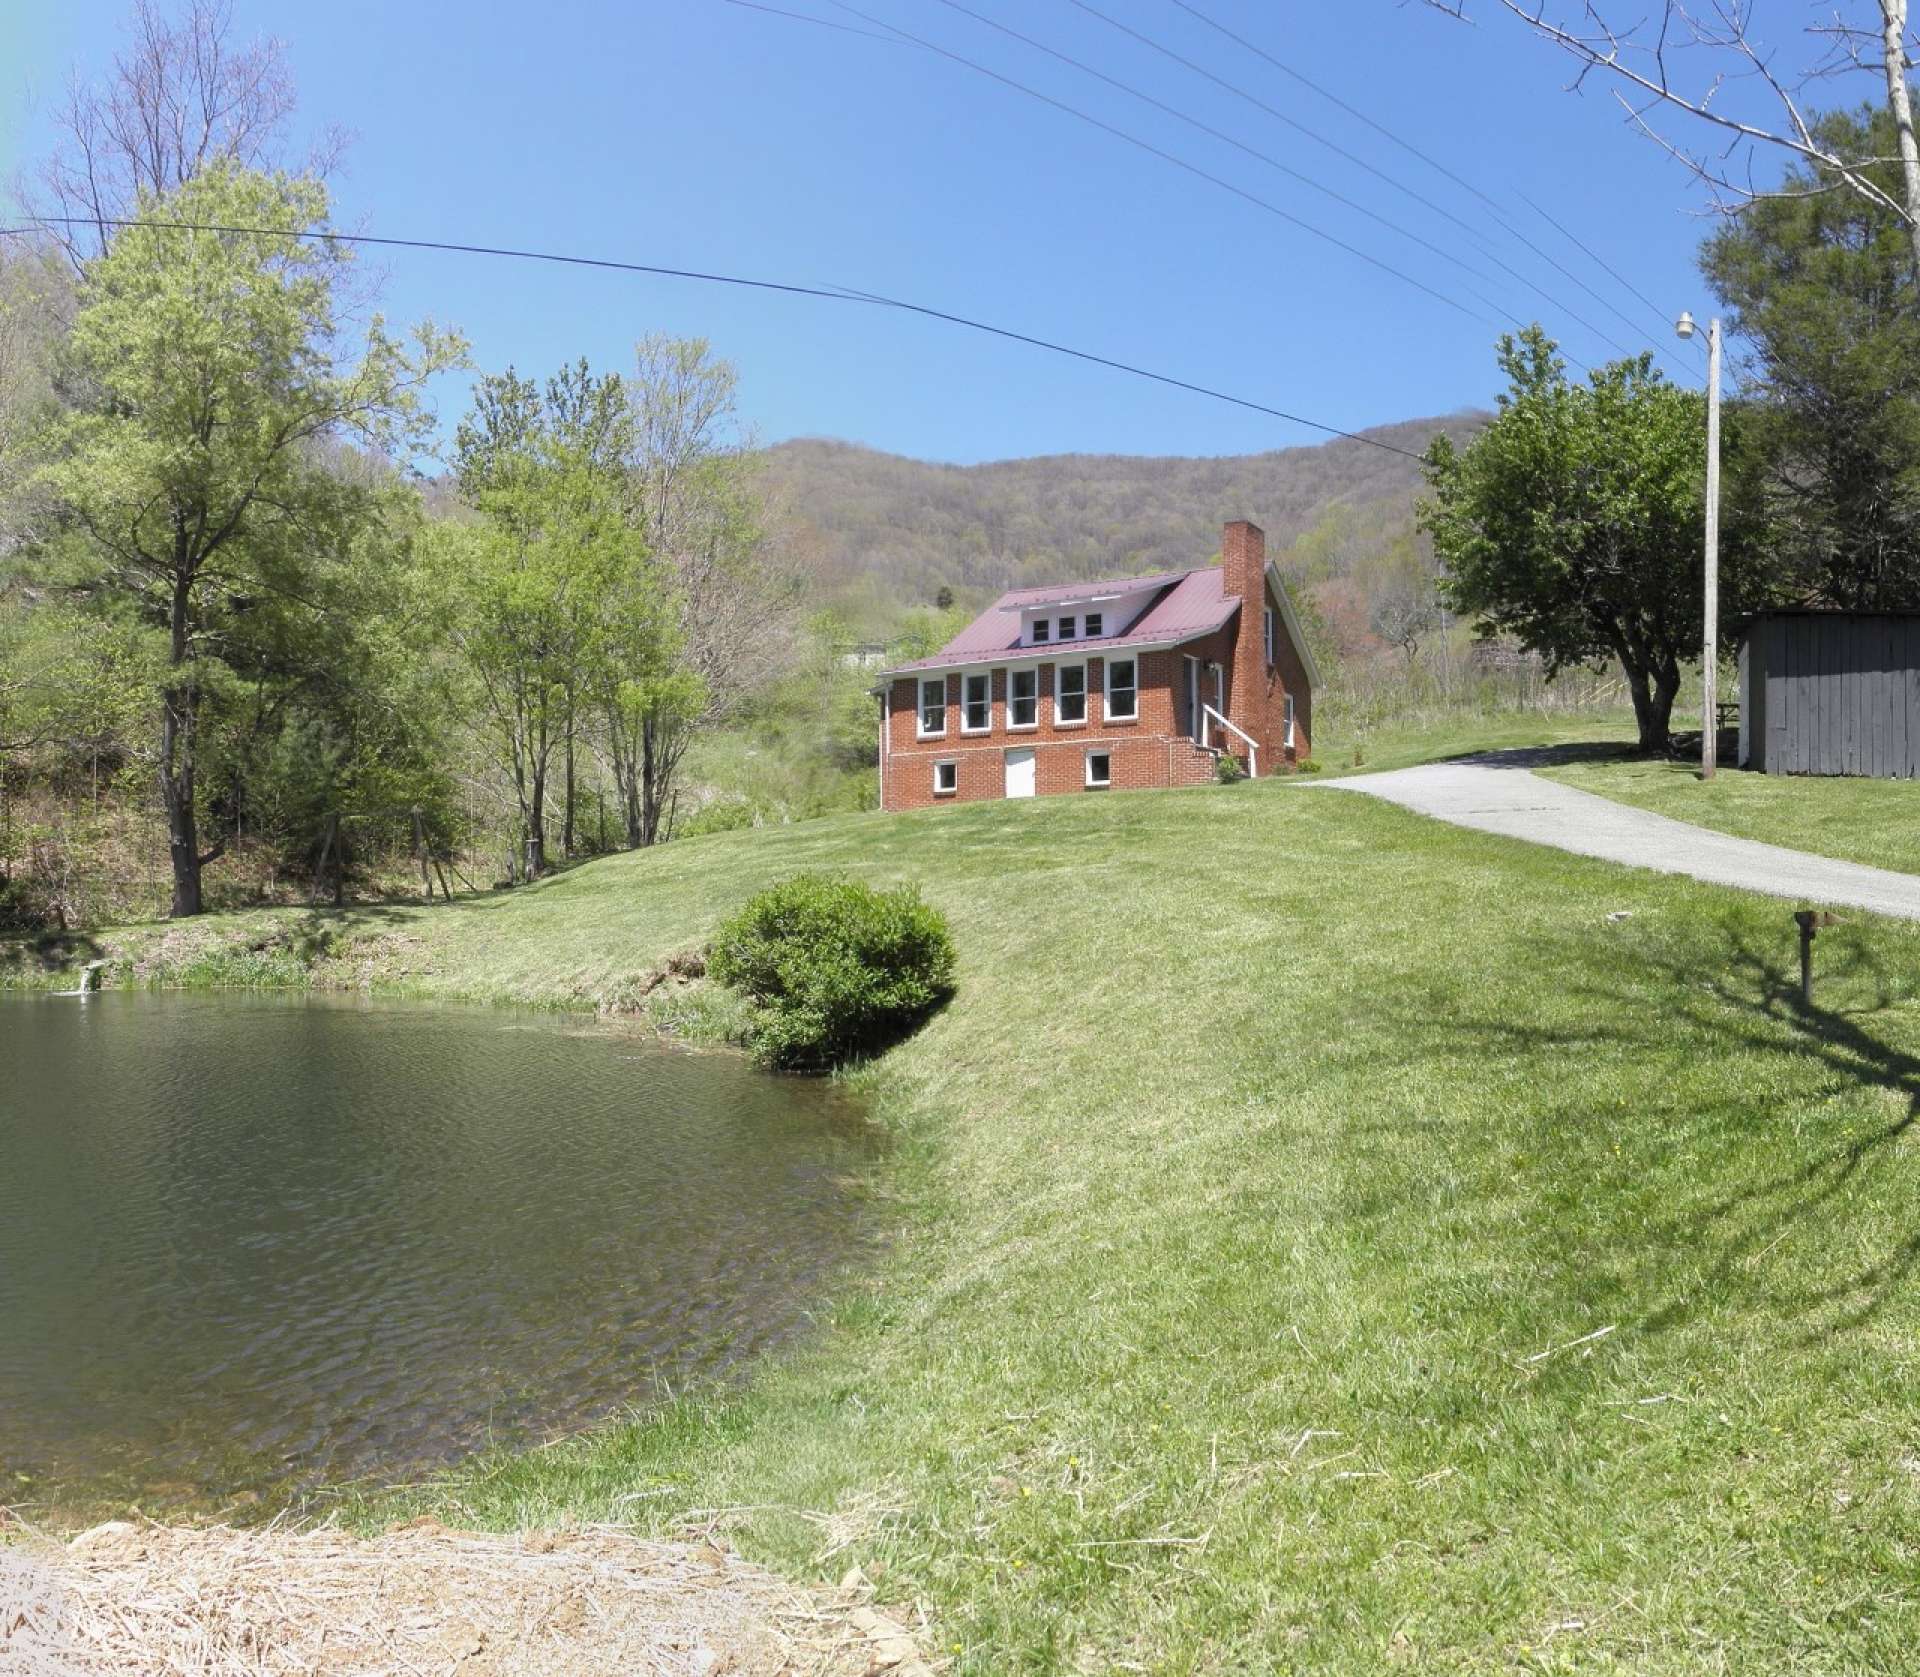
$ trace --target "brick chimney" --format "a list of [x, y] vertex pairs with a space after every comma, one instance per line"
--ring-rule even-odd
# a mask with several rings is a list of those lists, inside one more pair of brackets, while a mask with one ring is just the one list
[[[1230, 683], [1228, 712], [1232, 720], [1260, 740], [1262, 773], [1275, 766], [1269, 752], [1278, 738], [1268, 713], [1271, 684], [1265, 656], [1266, 562], [1263, 530], [1246, 520], [1225, 523], [1222, 536], [1222, 592], [1240, 599], [1243, 606], [1237, 617]], [[1244, 742], [1232, 741], [1235, 754], [1245, 756]]]

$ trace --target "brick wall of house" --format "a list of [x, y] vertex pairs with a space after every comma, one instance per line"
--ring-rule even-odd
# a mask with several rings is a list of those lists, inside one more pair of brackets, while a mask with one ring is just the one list
[[[1259, 767], [1263, 776], [1307, 755], [1311, 728], [1310, 697], [1305, 671], [1280, 618], [1276, 624], [1276, 664], [1267, 666], [1263, 606], [1278, 607], [1266, 584], [1264, 538], [1258, 527], [1243, 522], [1228, 525], [1222, 536], [1226, 591], [1257, 602], [1253, 610], [1242, 609], [1223, 629], [1176, 648], [1137, 653], [1138, 717], [1116, 721], [1104, 715], [1105, 658], [1087, 655], [1087, 721], [1061, 725], [1055, 717], [1054, 688], [1057, 667], [1082, 658], [1055, 659], [1039, 664], [1037, 726], [1019, 730], [1008, 727], [1007, 668], [990, 669], [991, 725], [981, 733], [962, 732], [962, 672], [945, 672], [945, 734], [928, 740], [917, 737], [919, 677], [903, 676], [890, 682], [882, 747], [882, 806], [891, 811], [1004, 796], [1008, 750], [1033, 749], [1037, 793], [1084, 791], [1088, 750], [1107, 752], [1113, 790], [1202, 783], [1213, 778], [1213, 760], [1186, 736], [1184, 658], [1223, 665], [1229, 715], [1260, 742]], [[956, 764], [957, 788], [951, 795], [934, 792], [934, 764], [947, 759]], [[1284, 695], [1291, 690], [1297, 697], [1295, 750], [1284, 752]], [[1215, 727], [1210, 743], [1245, 758], [1245, 743]], [[1214, 703], [1210, 680], [1203, 687], [1204, 702]]]

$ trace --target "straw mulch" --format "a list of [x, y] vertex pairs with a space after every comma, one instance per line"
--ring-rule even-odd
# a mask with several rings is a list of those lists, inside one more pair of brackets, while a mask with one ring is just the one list
[[918, 1637], [874, 1609], [857, 1572], [836, 1591], [803, 1592], [711, 1543], [654, 1543], [608, 1528], [503, 1536], [463, 1533], [424, 1520], [369, 1539], [337, 1531], [190, 1529], [111, 1522], [71, 1541], [0, 1541], [0, 1677], [92, 1677], [98, 1673], [138, 1673], [148, 1677], [343, 1677], [392, 1672], [422, 1677], [834, 1677], [931, 1677]]

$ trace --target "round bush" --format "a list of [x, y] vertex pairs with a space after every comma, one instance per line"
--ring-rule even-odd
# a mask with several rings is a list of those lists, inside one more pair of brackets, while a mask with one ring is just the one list
[[720, 928], [707, 967], [714, 978], [746, 995], [756, 1005], [753, 1046], [763, 1061], [785, 1069], [822, 1069], [889, 1045], [907, 1034], [951, 993], [955, 954], [946, 920], [908, 885], [881, 892], [855, 881], [805, 873], [757, 895]]

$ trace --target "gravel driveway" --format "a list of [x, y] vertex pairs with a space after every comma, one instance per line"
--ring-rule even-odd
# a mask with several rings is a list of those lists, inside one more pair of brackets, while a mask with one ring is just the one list
[[1377, 797], [1453, 824], [1615, 862], [1751, 890], [1818, 906], [1847, 906], [1896, 917], [1920, 920], [1920, 877], [1823, 857], [1715, 832], [1538, 777], [1530, 769], [1560, 760], [1551, 750], [1506, 752], [1320, 783], [1323, 788]]

